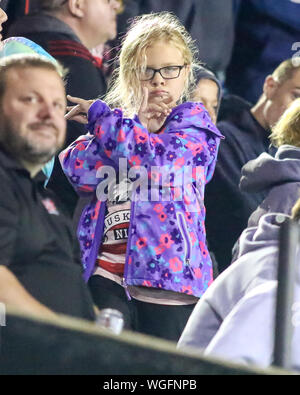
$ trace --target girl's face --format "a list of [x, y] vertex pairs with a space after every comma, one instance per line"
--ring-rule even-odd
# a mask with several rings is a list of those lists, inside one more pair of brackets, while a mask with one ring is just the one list
[[[167, 97], [171, 97], [173, 102], [177, 103], [184, 91], [186, 80], [188, 76], [189, 66], [184, 65], [184, 60], [181, 51], [173, 45], [169, 44], [164, 41], [160, 41], [148, 47], [146, 51], [147, 67], [144, 75], [141, 75], [141, 80], [142, 87], [147, 87], [149, 92], [149, 102], [158, 96]], [[160, 72], [153, 72], [153, 69], [157, 70], [160, 69]], [[143, 79], [149, 79], [146, 81]]]

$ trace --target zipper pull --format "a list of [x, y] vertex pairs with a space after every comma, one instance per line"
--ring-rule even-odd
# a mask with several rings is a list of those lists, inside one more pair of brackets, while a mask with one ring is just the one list
[[129, 292], [128, 288], [128, 284], [127, 286], [126, 281], [124, 277], [122, 280], [122, 285], [125, 291], [127, 297], [130, 302], [132, 299]]
[[192, 266], [190, 266], [190, 258], [187, 258], [186, 260], [186, 264], [189, 268], [193, 278], [195, 279], [193, 280], [197, 280], [197, 278], [196, 278], [194, 270]]

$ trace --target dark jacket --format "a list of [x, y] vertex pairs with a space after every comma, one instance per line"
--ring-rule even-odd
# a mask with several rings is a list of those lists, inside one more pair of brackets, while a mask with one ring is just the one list
[[265, 77], [272, 72], [280, 63], [286, 59], [291, 58], [299, 52], [300, 28], [299, 20], [300, 10], [300, 3], [292, 0], [247, 0], [241, 2], [240, 11], [237, 19], [237, 23], [235, 35], [235, 40], [231, 62], [227, 70], [226, 81], [226, 86], [231, 93], [239, 95], [255, 103], [259, 98]]
[[[81, 43], [79, 39], [70, 27], [55, 17], [44, 14], [23, 17], [10, 27], [9, 36], [23, 36], [35, 42], [41, 46], [68, 69], [68, 73], [66, 81], [66, 90], [68, 94], [86, 99], [96, 98], [106, 93], [106, 85], [99, 62], [93, 57], [88, 49]], [[78, 198], [74, 191], [63, 174], [59, 162], [56, 161], [52, 177], [49, 182], [48, 187], [54, 190], [60, 197], [68, 213], [72, 215]], [[69, 145], [81, 135], [86, 133], [84, 126], [76, 122], [68, 122], [67, 137], [65, 147]]]
[[[226, 112], [222, 111], [224, 117], [218, 124], [218, 128], [225, 137], [220, 146], [219, 154], [214, 176], [211, 182], [207, 186], [205, 198], [205, 204], [207, 209], [206, 226], [208, 242], [209, 248], [214, 252], [221, 272], [231, 263], [231, 251], [234, 244], [243, 230], [247, 225], [248, 219], [250, 215], [262, 201], [265, 197], [265, 192], [261, 192], [253, 194], [244, 193], [240, 191], [239, 186], [242, 167], [250, 160], [256, 158], [263, 152], [268, 152], [270, 143], [268, 136], [269, 132], [264, 129], [260, 125], [251, 114], [251, 105], [240, 98], [234, 97], [228, 97], [224, 99], [227, 108]], [[230, 102], [234, 104], [229, 112]]]

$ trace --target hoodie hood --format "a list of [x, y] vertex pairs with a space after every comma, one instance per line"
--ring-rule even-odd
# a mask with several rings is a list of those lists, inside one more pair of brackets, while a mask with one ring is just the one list
[[242, 176], [240, 182], [240, 188], [243, 192], [252, 193], [260, 192], [271, 189], [272, 187], [289, 182], [300, 182], [300, 148], [288, 145], [282, 145], [278, 150], [274, 158], [269, 153], [263, 153], [257, 158], [246, 163], [243, 167], [241, 172]]
[[246, 228], [242, 233], [239, 239], [239, 245], [237, 254], [236, 259], [245, 254], [252, 251], [256, 251], [261, 248], [272, 246], [278, 246], [279, 234], [280, 226], [285, 220], [290, 218], [290, 216], [283, 214], [266, 214], [261, 217], [259, 221], [258, 226], [254, 227]]

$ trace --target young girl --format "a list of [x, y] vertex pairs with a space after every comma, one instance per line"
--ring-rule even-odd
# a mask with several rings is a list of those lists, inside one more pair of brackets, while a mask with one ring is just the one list
[[[194, 306], [212, 281], [212, 266], [205, 242], [205, 210], [203, 202], [205, 184], [212, 178], [221, 134], [214, 125], [202, 104], [189, 102], [181, 103], [183, 97], [189, 97], [194, 60], [194, 52], [191, 38], [177, 19], [169, 13], [143, 15], [135, 20], [123, 42], [120, 54], [118, 75], [106, 101], [112, 107], [118, 106], [123, 109], [111, 110], [105, 102], [98, 100], [93, 103], [73, 98], [74, 103], [79, 103], [68, 116], [85, 122], [81, 114], [88, 110], [88, 129], [90, 134], [81, 137], [62, 153], [60, 157], [65, 174], [81, 196], [89, 194], [94, 196], [91, 204], [86, 207], [79, 222], [78, 235], [81, 245], [83, 266], [96, 304], [100, 309], [107, 307], [115, 308], [124, 313], [126, 327], [141, 332], [177, 341]], [[126, 159], [129, 168], [144, 171], [149, 177], [149, 195], [155, 199], [138, 199], [141, 192], [137, 187], [129, 200], [124, 202], [124, 196], [104, 202], [99, 196], [99, 186], [104, 182], [99, 173], [104, 166], [109, 166], [121, 174], [120, 161]], [[161, 187], [151, 187], [151, 182], [170, 170], [169, 199], [164, 198]], [[186, 168], [192, 168], [192, 177], [189, 183], [182, 186], [178, 181]], [[119, 183], [124, 185], [125, 178], [120, 177]]]

